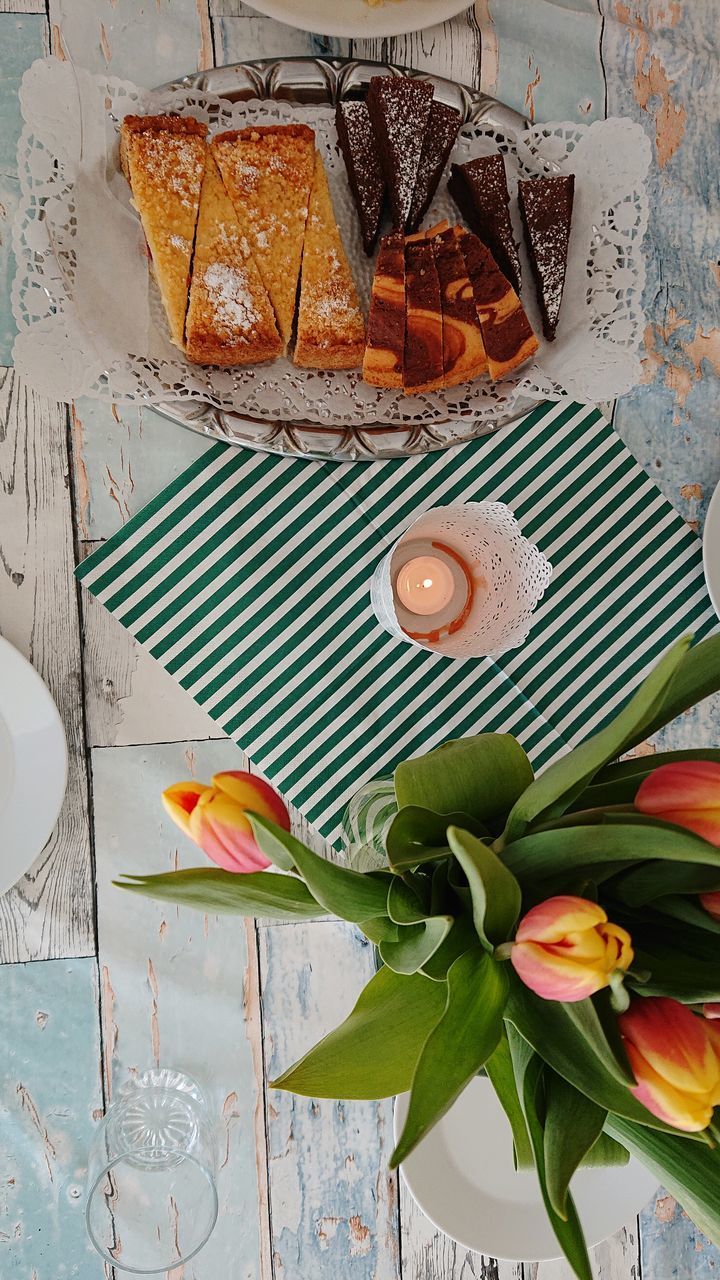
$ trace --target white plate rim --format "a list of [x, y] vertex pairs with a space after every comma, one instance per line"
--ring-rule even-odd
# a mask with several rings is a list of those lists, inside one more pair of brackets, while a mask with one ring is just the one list
[[[349, 0], [358, 16], [354, 19], [328, 18], [321, 14], [298, 19], [298, 6], [311, 11], [316, 7], [313, 0], [300, 0], [300, 6], [292, 0], [253, 0], [253, 6], [258, 12], [294, 28], [329, 36], [359, 39], [403, 35], [447, 21], [469, 7], [468, 0], [387, 0], [379, 6], [366, 5], [366, 0]], [[427, 7], [427, 14], [421, 13]]]
[[[418, 1189], [413, 1173], [413, 1162], [422, 1157], [423, 1145], [422, 1141], [412, 1154], [400, 1165], [400, 1172], [410, 1195], [420, 1210], [435, 1228], [466, 1249], [495, 1259], [500, 1262], [517, 1263], [538, 1263], [562, 1261], [559, 1244], [556, 1252], [532, 1257], [521, 1251], [512, 1257], [501, 1251], [497, 1251], [473, 1237], [470, 1230], [466, 1238], [460, 1238], [456, 1231], [451, 1231], [443, 1221], [442, 1200], [448, 1193], [447, 1181], [443, 1182], [438, 1199], [438, 1207], [426, 1199]], [[657, 1180], [642, 1164], [631, 1155], [629, 1164], [617, 1171], [626, 1174], [631, 1170], [637, 1170], [645, 1177], [645, 1188], [641, 1197], [635, 1197], [628, 1211], [628, 1219], [642, 1210], [652, 1197], [658, 1185]], [[398, 1141], [407, 1110], [409, 1093], [396, 1096], [393, 1111], [393, 1130], [395, 1142]], [[588, 1249], [592, 1249], [609, 1237], [603, 1234], [597, 1238], [591, 1236], [587, 1240]], [[466, 1092], [481, 1084], [491, 1089], [489, 1082], [474, 1079], [467, 1088]], [[445, 1118], [441, 1118], [436, 1127], [441, 1128]], [[453, 1106], [458, 1106], [459, 1098]]]
[[[0, 894], [7, 892], [31, 866], [48, 842], [59, 816], [67, 786], [68, 758], [66, 735], [56, 704], [41, 677], [29, 661], [4, 637], [0, 636], [0, 719], [7, 732], [13, 747], [15, 768], [8, 798], [0, 810], [0, 834], [7, 832], [13, 843], [12, 855], [6, 863], [0, 855]], [[18, 739], [26, 732], [12, 710], [8, 719], [6, 691], [9, 681], [13, 682], [15, 704], [21, 697], [26, 700], [24, 705], [37, 713], [43, 724], [33, 736], [34, 743], [41, 735], [47, 752], [43, 762], [49, 766], [45, 775], [39, 779], [33, 761], [25, 760], [23, 751], [17, 752]], [[29, 792], [35, 801], [30, 806], [22, 797]], [[3, 834], [3, 845], [8, 837]]]
[[720, 619], [720, 481], [716, 486], [709, 503], [703, 529], [702, 543], [703, 565], [705, 580], [709, 596], [716, 613]]

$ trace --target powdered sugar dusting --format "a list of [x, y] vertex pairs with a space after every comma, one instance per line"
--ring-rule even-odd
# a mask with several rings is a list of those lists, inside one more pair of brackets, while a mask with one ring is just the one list
[[204, 271], [203, 282], [209, 296], [209, 300], [214, 312], [217, 326], [227, 332], [249, 334], [259, 322], [260, 317], [255, 308], [249, 287], [247, 274], [244, 270], [218, 263], [207, 266]]
[[380, 144], [386, 179], [391, 198], [395, 223], [400, 228], [407, 222], [413, 197], [424, 136], [433, 97], [433, 87], [429, 82], [395, 77], [376, 77], [371, 80], [367, 101], [373, 125]]
[[156, 133], [148, 131], [142, 134], [142, 168], [156, 187], [173, 193], [184, 207], [191, 208], [197, 203], [205, 162], [205, 140], [195, 135], [174, 134], [168, 132]]

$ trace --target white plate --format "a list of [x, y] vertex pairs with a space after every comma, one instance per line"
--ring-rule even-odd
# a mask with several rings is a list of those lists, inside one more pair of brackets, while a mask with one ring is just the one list
[[364, 0], [253, 0], [253, 9], [297, 28], [326, 35], [361, 38], [399, 35], [429, 27], [449, 19], [468, 7], [468, 0], [386, 0], [383, 4], [371, 6]]
[[67, 748], [64, 730], [55, 704], [43, 681], [27, 660], [6, 640], [0, 637], [0, 894], [6, 892], [27, 871], [48, 841], [59, 815], [67, 783]]
[[703, 560], [706, 583], [711, 600], [716, 612], [720, 618], [720, 483], [715, 489], [708, 508], [703, 533]]
[[[505, 1261], [548, 1261], [559, 1256], [559, 1248], [545, 1213], [535, 1171], [516, 1172], [513, 1165], [511, 1129], [488, 1079], [475, 1078], [442, 1120], [434, 1128], [400, 1167], [412, 1196], [434, 1225], [467, 1248]], [[657, 1190], [657, 1180], [633, 1157], [626, 1166], [606, 1169], [581, 1169], [572, 1180], [572, 1191], [589, 1246], [599, 1243], [637, 1215]], [[396, 1100], [394, 1125], [396, 1141], [407, 1111], [407, 1094]]]

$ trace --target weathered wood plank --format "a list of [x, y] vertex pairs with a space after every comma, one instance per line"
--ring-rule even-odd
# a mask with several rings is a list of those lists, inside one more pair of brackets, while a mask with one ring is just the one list
[[693, 1224], [671, 1195], [661, 1190], [654, 1201], [641, 1215], [641, 1274], [644, 1280], [715, 1280], [720, 1268], [720, 1253]]
[[349, 51], [349, 41], [333, 40], [282, 24], [257, 12], [238, 0], [216, 0], [211, 9], [217, 66], [255, 58], [332, 53], [343, 55]]
[[161, 1064], [188, 1071], [204, 1088], [218, 1124], [221, 1145], [218, 1181], [220, 1216], [213, 1236], [192, 1265], [192, 1280], [212, 1280], [232, 1275], [270, 1279], [259, 1000], [254, 927], [230, 916], [212, 916], [140, 898], [113, 887], [112, 880], [125, 870], [162, 871], [206, 862], [163, 812], [159, 796], [164, 787], [185, 776], [207, 778], [217, 770], [238, 765], [240, 754], [232, 744], [216, 741], [93, 751], [98, 911], [98, 937], [103, 1037], [103, 1065], [107, 1097], [113, 1096], [129, 1072]]
[[39, 14], [45, 17], [46, 11], [44, 0], [0, 0], [0, 14], [8, 13], [21, 14]]
[[[349, 1274], [357, 1280], [398, 1280], [397, 1181], [386, 1169], [392, 1142], [391, 1102], [349, 1103], [301, 1098], [282, 1091], [269, 1090], [267, 1107], [272, 1243], [275, 1272], [286, 1280], [335, 1280]], [[345, 1016], [373, 969], [371, 948], [354, 929], [337, 921], [264, 928], [259, 932], [265, 1038], [265, 1062], [268, 1079], [278, 1074]]]
[[718, 319], [717, 208], [714, 165], [707, 143], [709, 122], [720, 118], [720, 83], [712, 71], [716, 58], [707, 30], [712, 5], [659, 5], [650, 0], [600, 0], [604, 19], [603, 57], [608, 78], [608, 113], [630, 116], [644, 125], [652, 140], [654, 160], [647, 187], [652, 215], [645, 245], [647, 276], [643, 303], [646, 317], [643, 384], [621, 399], [613, 421], [623, 438], [665, 493], [692, 524], [701, 518], [720, 475], [720, 429], [715, 411], [720, 374], [720, 323]]
[[83, 1185], [87, 1156], [95, 1125], [103, 1110], [98, 1062], [100, 1057], [96, 960], [92, 959], [0, 966], [0, 1129], [0, 1275], [33, 1280], [65, 1274], [79, 1280], [101, 1280], [104, 1270], [85, 1233]]
[[[638, 1220], [634, 1219], [614, 1236], [590, 1251], [595, 1280], [639, 1280], [640, 1276]], [[531, 1265], [526, 1265], [524, 1269], [524, 1280], [573, 1280], [574, 1273], [565, 1261], [557, 1261]], [[669, 1280], [666, 1275], [662, 1280]]]
[[125, 77], [143, 86], [152, 87], [199, 69], [205, 69], [213, 65], [212, 38], [206, 0], [166, 0], [162, 3], [146, 4], [144, 0], [98, 0], [90, 6], [83, 0], [48, 0], [54, 52], [59, 56], [69, 58], [89, 70]]
[[38, 397], [10, 370], [0, 370], [0, 422], [5, 424], [0, 440], [0, 473], [4, 495], [0, 507], [0, 614], [3, 635], [29, 658], [48, 685], [58, 705], [68, 739], [69, 773], [66, 797], [56, 829], [30, 873], [16, 887], [0, 899], [0, 962], [90, 954], [94, 952], [93, 914], [87, 783], [83, 727], [79, 617], [76, 589], [72, 574], [74, 563], [68, 478], [66, 410]]
[[[87, 592], [81, 591], [83, 619], [83, 659], [85, 690], [86, 734], [88, 746], [101, 747], [222, 738], [226, 737], [216, 723], [146, 651], [138, 645], [129, 632]], [[99, 543], [83, 543], [80, 550], [83, 558], [97, 547]]]
[[523, 1280], [523, 1264], [500, 1261], [469, 1251], [435, 1228], [414, 1202], [401, 1176], [400, 1181], [400, 1207], [402, 1274], [408, 1280]]
[[480, 67], [480, 31], [471, 8], [452, 20], [421, 31], [387, 39], [352, 40], [351, 44], [353, 57], [393, 62], [414, 67], [419, 70], [439, 74], [472, 85], [479, 85]]
[[485, 92], [534, 120], [591, 120], [605, 116], [605, 83], [600, 53], [602, 19], [595, 0], [505, 0], [500, 4], [477, 0], [476, 11], [481, 33], [482, 61], [481, 86]]
[[21, 129], [21, 118], [18, 95], [22, 75], [35, 59], [47, 53], [48, 29], [43, 3], [40, 16], [13, 13], [11, 0], [9, 12], [0, 2], [0, 144], [0, 365], [9, 365], [16, 329], [11, 309], [11, 286], [15, 270], [15, 261], [11, 246], [13, 221], [18, 207], [19, 191], [17, 172], [16, 148]]

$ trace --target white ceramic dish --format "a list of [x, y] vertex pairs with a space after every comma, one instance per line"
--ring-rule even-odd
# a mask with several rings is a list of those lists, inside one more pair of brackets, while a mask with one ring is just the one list
[[64, 730], [55, 704], [45, 684], [29, 662], [6, 640], [0, 637], [0, 894], [6, 892], [29, 868], [41, 852], [52, 832], [61, 808], [67, 781], [67, 748]]
[[386, 0], [380, 5], [370, 5], [364, 0], [253, 0], [253, 8], [266, 15], [297, 28], [325, 35], [361, 38], [393, 36], [426, 28], [449, 19], [468, 7], [467, 0]]
[[[555, 1259], [560, 1251], [546, 1215], [534, 1171], [517, 1173], [513, 1166], [511, 1128], [488, 1080], [479, 1077], [474, 1079], [450, 1110], [402, 1165], [402, 1174], [415, 1201], [435, 1226], [469, 1249], [503, 1260], [532, 1262]], [[572, 1190], [589, 1246], [599, 1243], [637, 1215], [654, 1194], [658, 1182], [632, 1157], [625, 1167], [580, 1170], [572, 1181]], [[407, 1112], [407, 1094], [396, 1099], [394, 1127], [396, 1140]]]
[[709, 505], [703, 531], [703, 560], [706, 583], [711, 600], [716, 612], [720, 619], [720, 483], [714, 492]]

